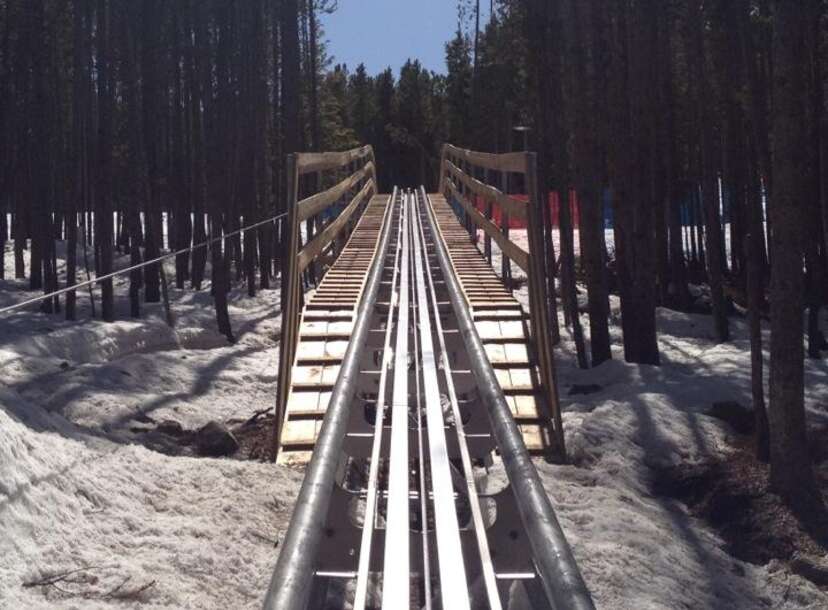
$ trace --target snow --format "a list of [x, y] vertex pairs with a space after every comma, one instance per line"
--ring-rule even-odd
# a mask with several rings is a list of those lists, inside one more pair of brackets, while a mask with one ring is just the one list
[[[131, 599], [151, 608], [258, 608], [279, 552], [273, 542], [283, 537], [301, 480], [300, 472], [266, 463], [167, 456], [140, 446], [144, 416], [160, 421], [172, 418], [191, 430], [210, 420], [243, 419], [272, 404], [278, 354], [278, 291], [262, 291], [253, 299], [232, 292], [229, 312], [239, 342], [231, 346], [216, 330], [208, 284], [202, 292], [170, 290], [178, 326], [170, 330], [159, 305], [147, 306], [147, 320], [122, 319], [110, 325], [90, 319], [84, 292], [79, 295], [79, 322], [67, 323], [60, 317], [25, 311], [6, 316], [0, 326], [0, 537], [0, 608], [78, 608], [118, 607]], [[7, 304], [24, 299], [23, 282], [12, 280], [0, 283], [0, 302]], [[24, 587], [25, 583], [87, 567], [52, 586]], [[125, 282], [116, 282], [117, 310], [127, 312]]]
[[[725, 345], [714, 344], [711, 317], [658, 309], [657, 316], [662, 367], [628, 364], [622, 360], [619, 299], [610, 298], [615, 324], [611, 327], [614, 360], [589, 371], [577, 370], [573, 344], [566, 330], [557, 360], [567, 446], [572, 465], [560, 466], [535, 461], [586, 581], [599, 608], [828, 608], [828, 595], [780, 565], [757, 566], [739, 561], [727, 555], [723, 541], [707, 526], [691, 516], [681, 503], [655, 496], [650, 489], [655, 470], [668, 466], [699, 463], [707, 458], [727, 455], [729, 430], [720, 421], [703, 414], [716, 401], [734, 400], [750, 406], [750, 367], [747, 323], [731, 318], [734, 341]], [[828, 366], [825, 361], [808, 361], [806, 368], [806, 401], [812, 425], [825, 421], [825, 397], [828, 393]], [[599, 384], [603, 389], [595, 394], [567, 396], [572, 384]], [[525, 287], [519, 296], [527, 299]]]
[[[119, 602], [100, 598], [128, 579], [125, 589], [155, 584], [139, 597], [151, 608], [256, 607], [265, 588], [277, 554], [271, 542], [286, 527], [289, 514], [285, 508], [294, 498], [300, 475], [268, 464], [166, 457], [136, 445], [90, 442], [62, 426], [30, 426], [0, 410], [0, 516], [5, 534], [0, 540], [0, 606], [10, 608], [48, 607], [53, 608], [102, 607]], [[23, 588], [24, 583], [85, 566], [105, 566], [89, 572], [97, 581], [59, 585], [71, 595], [50, 587]], [[0, 396], [4, 405], [19, 399], [6, 390]]]
[[[143, 418], [173, 419], [192, 429], [212, 419], [236, 421], [272, 404], [278, 353], [278, 291], [263, 291], [252, 299], [233, 291], [229, 313], [239, 340], [231, 346], [216, 331], [208, 288], [200, 293], [172, 289], [171, 296], [178, 323], [174, 332], [166, 326], [160, 306], [148, 307], [146, 320], [121, 319], [112, 325], [89, 319], [85, 296], [79, 294], [80, 322], [70, 323], [29, 310], [2, 319], [0, 336], [0, 608], [113, 608], [125, 605], [116, 595], [153, 584], [127, 603], [152, 608], [254, 608], [260, 605], [279, 552], [272, 544], [283, 536], [301, 480], [301, 472], [272, 464], [163, 455], [141, 446]], [[745, 322], [732, 319], [734, 342], [716, 346], [709, 317], [658, 310], [662, 367], [634, 365], [622, 362], [618, 299], [612, 298], [614, 360], [588, 372], [577, 369], [568, 331], [556, 355], [570, 465], [536, 464], [598, 608], [828, 608], [828, 596], [781, 565], [755, 566], [728, 557], [723, 541], [679, 503], [652, 494], [654, 469], [726, 454], [729, 431], [721, 422], [702, 414], [716, 400], [734, 400], [750, 405], [748, 340]], [[828, 364], [807, 361], [807, 408], [812, 422], [825, 422], [824, 401], [828, 391]], [[102, 567], [73, 575], [55, 587], [23, 587], [24, 583], [86, 566]], [[23, 299], [20, 281], [0, 282], [0, 304]], [[567, 396], [572, 384], [599, 384], [603, 390], [591, 395]], [[116, 283], [119, 311], [128, 312], [124, 283]], [[526, 303], [525, 283], [517, 294]]]

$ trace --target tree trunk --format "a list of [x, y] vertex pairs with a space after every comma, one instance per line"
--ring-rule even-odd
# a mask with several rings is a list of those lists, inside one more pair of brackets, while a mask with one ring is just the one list
[[[111, 273], [113, 261], [113, 235], [114, 231], [112, 209], [112, 116], [113, 96], [110, 72], [109, 45], [109, 18], [110, 5], [108, 0], [98, 0], [97, 22], [98, 50], [98, 108], [99, 114], [98, 137], [98, 176], [96, 206], [96, 228], [95, 243], [99, 258], [98, 271], [101, 275]], [[106, 321], [114, 321], [114, 295], [112, 278], [101, 282], [102, 317]]]
[[[206, 62], [203, 56], [207, 49], [205, 39], [206, 35], [203, 15], [204, 9], [195, 4], [195, 0], [191, 0], [188, 6], [188, 33], [186, 37], [188, 53], [185, 73], [189, 100], [189, 129], [190, 133], [189, 152], [189, 167], [193, 216], [193, 244], [203, 244], [207, 237], [205, 226], [204, 200], [206, 189], [206, 169], [204, 123], [202, 108], [203, 94], [199, 77]], [[199, 247], [192, 252], [191, 285], [196, 290], [200, 290], [205, 274], [207, 251], [206, 247]]]
[[[158, 50], [159, 44], [159, 30], [163, 8], [156, 0], [142, 0], [142, 53], [141, 57], [144, 147], [148, 173], [149, 195], [144, 206], [144, 229], [145, 259], [150, 260], [157, 258], [160, 254], [162, 236], [159, 231], [161, 214], [160, 170], [159, 151], [160, 142], [159, 135], [159, 76], [162, 68]], [[155, 303], [160, 301], [160, 279], [158, 263], [144, 267], [145, 302]]]
[[804, 81], [802, 72], [806, 57], [804, 45], [808, 25], [807, 14], [797, 3], [778, 1], [775, 5], [775, 24], [773, 38], [774, 71], [773, 76], [774, 113], [773, 128], [774, 145], [772, 198], [770, 208], [772, 223], [771, 289], [770, 402], [769, 416], [772, 433], [770, 447], [771, 469], [771, 483], [775, 490], [797, 507], [819, 501], [808, 451], [804, 403], [803, 300], [804, 287], [803, 264], [806, 213], [803, 186], [807, 175], [806, 160], [802, 145], [806, 140]]
[[657, 365], [660, 361], [656, 330], [655, 303], [655, 260], [653, 223], [652, 162], [655, 122], [652, 94], [650, 88], [655, 76], [652, 58], [656, 52], [658, 4], [653, 0], [647, 0], [636, 4], [630, 9], [624, 5], [617, 7], [612, 48], [611, 84], [613, 111], [613, 133], [610, 165], [614, 170], [612, 175], [618, 281], [620, 294], [625, 357], [628, 362]]
[[718, 176], [716, 168], [714, 142], [714, 116], [710, 106], [711, 89], [708, 82], [704, 38], [704, 20], [699, 3], [691, 3], [690, 19], [693, 30], [693, 77], [697, 84], [697, 98], [700, 135], [700, 149], [703, 204], [707, 269], [710, 288], [715, 337], [720, 342], [729, 341], [729, 327], [727, 315], [727, 305], [724, 295], [723, 287], [724, 251], [719, 199]]
[[311, 138], [310, 149], [315, 151], [320, 149], [321, 143], [319, 99], [318, 90], [319, 85], [318, 48], [318, 27], [316, 13], [316, 0], [307, 0], [309, 45], [309, 93]]
[[[288, 154], [298, 152], [300, 145], [300, 111], [299, 107], [300, 97], [299, 83], [300, 75], [300, 57], [297, 0], [283, 0], [280, 24], [281, 41], [281, 85], [283, 149], [284, 160]], [[280, 237], [281, 248], [288, 248], [290, 227], [284, 220], [281, 224], [282, 233]], [[283, 308], [286, 304], [288, 286], [283, 275], [281, 283], [281, 302]], [[282, 261], [287, 260], [284, 251], [281, 255]], [[286, 177], [282, 182], [283, 187], [289, 181]]]
[[599, 56], [599, 41], [603, 35], [603, 15], [588, 3], [583, 5], [577, 0], [570, 0], [570, 12], [575, 40], [573, 47], [573, 65], [575, 70], [572, 95], [582, 102], [575, 105], [574, 133], [575, 137], [574, 182], [578, 196], [580, 219], [579, 229], [582, 265], [586, 276], [590, 330], [590, 346], [592, 367], [612, 358], [608, 319], [609, 319], [608, 281], [606, 265], [602, 182], [601, 177], [601, 145], [605, 144], [605, 123], [595, 118], [601, 115], [598, 93], [606, 76]]
[[[534, 124], [537, 141], [539, 187], [545, 234], [544, 255], [548, 272], [546, 280], [548, 284], [548, 314], [551, 325], [553, 343], [557, 344], [560, 340], [558, 325], [555, 278], [557, 274], [550, 207], [548, 203], [548, 195], [551, 186], [550, 169], [554, 166], [552, 179], [560, 190], [569, 188], [564, 180], [560, 168], [566, 166], [567, 160], [560, 155], [560, 150], [555, 150], [554, 130], [549, 113], [554, 95], [552, 79], [555, 79], [554, 86], [560, 86], [564, 74], [555, 60], [550, 42], [554, 36], [552, 30], [554, 23], [549, 4], [541, 0], [533, 0], [531, 10], [527, 14], [527, 31], [533, 52], [530, 75], [536, 95], [534, 102]], [[557, 78], [550, 72], [554, 71]]]

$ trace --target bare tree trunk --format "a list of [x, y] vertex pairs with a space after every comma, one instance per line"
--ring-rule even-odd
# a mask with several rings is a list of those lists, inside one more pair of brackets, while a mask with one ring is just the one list
[[805, 40], [808, 25], [807, 14], [797, 3], [778, 1], [775, 5], [775, 23], [773, 39], [774, 72], [773, 76], [774, 98], [773, 136], [775, 149], [773, 160], [773, 195], [770, 208], [772, 222], [771, 293], [770, 398], [769, 420], [772, 433], [770, 447], [771, 469], [771, 485], [784, 497], [795, 506], [806, 506], [819, 501], [808, 451], [804, 402], [803, 298], [804, 288], [803, 263], [806, 213], [802, 188], [806, 174], [801, 146], [807, 137], [803, 69], [805, 62]]
[[[189, 130], [190, 134], [189, 151], [189, 167], [193, 216], [193, 244], [205, 243], [207, 236], [205, 226], [204, 202], [206, 194], [206, 172], [204, 118], [202, 112], [202, 99], [208, 92], [203, 93], [199, 77], [206, 62], [204, 55], [208, 49], [203, 41], [205, 35], [203, 8], [197, 5], [195, 0], [189, 0], [188, 6], [187, 61], [185, 71], [189, 101]], [[196, 290], [200, 290], [204, 279], [207, 256], [207, 248], [201, 247], [192, 252], [191, 285]]]
[[[160, 118], [158, 110], [160, 90], [159, 85], [159, 77], [162, 67], [158, 51], [159, 43], [159, 29], [163, 7], [157, 0], [142, 0], [142, 45], [141, 67], [143, 90], [143, 131], [145, 138], [144, 148], [147, 164], [149, 187], [149, 193], [144, 210], [144, 226], [145, 259], [152, 260], [159, 256], [161, 247], [162, 235], [159, 231], [160, 227], [161, 207], [159, 145], [159, 126]], [[160, 301], [160, 280], [158, 263], [144, 267], [145, 302], [155, 303]]]
[[570, 0], [570, 12], [575, 40], [573, 46], [573, 97], [582, 101], [575, 105], [574, 129], [575, 137], [574, 182], [578, 196], [580, 215], [579, 231], [582, 263], [586, 277], [590, 331], [590, 348], [593, 367], [612, 358], [608, 318], [609, 320], [608, 280], [606, 266], [602, 183], [601, 178], [601, 148], [598, 141], [605, 140], [605, 124], [598, 119], [600, 105], [598, 93], [606, 76], [600, 63], [598, 42], [603, 30], [602, 15], [589, 3], [583, 4], [577, 0]]
[[[299, 85], [300, 71], [299, 22], [297, 0], [283, 0], [280, 25], [281, 41], [281, 59], [282, 115], [283, 151], [284, 155], [298, 152], [300, 145], [300, 100]], [[289, 244], [290, 225], [283, 221], [281, 227], [280, 243], [282, 248], [287, 248]], [[288, 284], [283, 274], [281, 282], [281, 302], [283, 308], [287, 302]], [[287, 260], [284, 251], [281, 255], [283, 263]], [[286, 177], [282, 182], [283, 187], [289, 181]]]
[[[186, 21], [184, 17], [184, 10], [177, 4], [172, 5], [173, 23], [172, 73], [174, 78], [172, 112], [172, 181], [174, 185], [173, 216], [175, 220], [175, 232], [172, 241], [177, 251], [189, 246], [192, 238], [191, 196], [190, 167], [187, 153], [186, 128], [187, 105], [182, 64], [186, 65], [187, 60], [182, 43], [186, 33]], [[175, 262], [175, 279], [177, 288], [182, 289], [189, 275], [190, 254], [186, 252], [177, 256]]]
[[702, 198], [704, 211], [706, 244], [706, 254], [708, 277], [710, 287], [715, 336], [719, 342], [729, 341], [729, 327], [727, 315], [727, 306], [723, 289], [723, 275], [724, 263], [722, 256], [724, 251], [719, 201], [718, 176], [715, 163], [714, 142], [714, 117], [710, 105], [711, 93], [707, 75], [704, 39], [704, 20], [699, 3], [691, 3], [690, 16], [690, 25], [692, 29], [693, 51], [693, 77], [697, 84], [699, 126], [701, 139], [700, 147], [702, 182]]
[[821, 211], [821, 201], [824, 197], [821, 191], [824, 178], [820, 173], [822, 148], [823, 92], [823, 71], [821, 54], [822, 4], [821, 0], [810, 0], [807, 9], [810, 15], [809, 34], [807, 39], [808, 51], [808, 68], [809, 116], [810, 120], [809, 131], [809, 173], [807, 182], [816, 196], [808, 198], [809, 220], [806, 229], [807, 300], [808, 312], [807, 328], [808, 356], [813, 359], [821, 359], [821, 350], [825, 349], [825, 338], [820, 328], [819, 314], [826, 293], [825, 286], [827, 280], [823, 247], [823, 233]]
[[320, 120], [319, 97], [318, 92], [319, 80], [318, 53], [318, 28], [316, 12], [316, 0], [307, 0], [309, 47], [309, 92], [311, 137], [310, 150], [319, 150], [321, 145]]
[[655, 78], [652, 57], [656, 51], [657, 31], [656, 22], [658, 6], [653, 0], [646, 0], [629, 7], [624, 4], [618, 5], [614, 17], [610, 92], [613, 111], [613, 131], [610, 151], [612, 174], [617, 273], [620, 293], [625, 359], [629, 362], [658, 365], [660, 361], [656, 329], [655, 304], [655, 265], [652, 188], [652, 162], [655, 122], [651, 85]]
[[[552, 100], [557, 95], [552, 86], [561, 86], [563, 73], [551, 42], [556, 35], [552, 32], [555, 24], [550, 5], [542, 0], [534, 0], [531, 4], [531, 9], [527, 14], [527, 31], [533, 51], [531, 73], [531, 77], [536, 95], [534, 102], [534, 123], [537, 139], [539, 187], [539, 195], [542, 205], [545, 239], [545, 254], [548, 288], [548, 315], [550, 320], [553, 343], [557, 344], [560, 340], [558, 325], [555, 278], [557, 274], [550, 207], [548, 203], [548, 194], [553, 181], [559, 190], [565, 189], [569, 187], [564, 179], [565, 173], [560, 171], [568, 162], [561, 154], [561, 150], [555, 148], [554, 131], [550, 110], [554, 104]], [[550, 170], [554, 173], [550, 181]]]
[[[99, 274], [107, 274], [112, 271], [113, 257], [112, 172], [112, 110], [113, 102], [112, 81], [110, 74], [109, 17], [110, 6], [108, 0], [98, 0], [97, 28], [98, 44], [98, 96], [99, 114], [98, 137], [99, 144], [98, 153], [98, 177], [96, 205], [96, 228], [95, 242], [99, 257]], [[111, 278], [101, 282], [102, 317], [106, 321], [114, 321], [114, 299], [113, 282]]]

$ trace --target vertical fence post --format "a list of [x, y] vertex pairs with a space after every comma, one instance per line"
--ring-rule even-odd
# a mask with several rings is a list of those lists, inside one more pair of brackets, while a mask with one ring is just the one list
[[[511, 288], [511, 262], [506, 256], [501, 256], [501, 275], [506, 286]], [[510, 228], [509, 227], [510, 220], [508, 215], [505, 210], [501, 207], [500, 213], [501, 223], [501, 232], [508, 241]], [[504, 171], [501, 174], [501, 191], [505, 194], [509, 195], [508, 188], [508, 172]]]
[[529, 241], [529, 271], [530, 312], [533, 338], [538, 359], [541, 384], [547, 400], [554, 444], [553, 449], [556, 458], [566, 460], [566, 453], [553, 352], [550, 337], [550, 323], [547, 304], [550, 297], [547, 293], [545, 280], [543, 238], [543, 225], [541, 218], [543, 201], [539, 194], [543, 192], [538, 183], [537, 157], [536, 153], [525, 153], [526, 157], [525, 175], [528, 195], [528, 223], [527, 229]]
[[445, 196], [447, 201], [449, 200], [447, 196], [446, 189], [446, 184], [447, 172], [446, 167], [447, 149], [448, 145], [444, 143], [441, 149], [440, 170], [439, 183], [437, 192]]
[[[476, 228], [472, 220], [471, 214], [465, 212], [466, 229], [467, 229], [471, 241], [476, 243]], [[466, 175], [466, 177], [471, 179], [475, 178], [475, 168], [468, 159], [464, 164], [463, 170]], [[464, 195], [473, 208], [476, 202], [476, 194], [470, 188], [466, 188], [464, 194]]]
[[299, 226], [297, 210], [298, 192], [298, 156], [290, 153], [287, 157], [286, 170], [286, 203], [288, 215], [284, 226], [285, 230], [282, 237], [281, 294], [282, 318], [282, 334], [280, 344], [280, 353], [273, 441], [271, 445], [271, 458], [275, 460], [280, 448], [281, 432], [290, 391], [292, 367], [298, 333], [298, 311], [300, 299], [301, 286], [297, 263], [297, 255], [299, 243]]
[[[317, 231], [321, 232], [324, 228], [324, 219], [319, 215], [307, 219], [307, 241], [310, 242]], [[308, 268], [308, 275], [310, 283], [315, 287], [317, 284], [317, 267], [315, 262], [311, 262]], [[323, 186], [323, 179], [322, 172], [317, 171], [314, 175], [314, 192], [317, 193], [321, 191]]]
[[162, 296], [166, 319], [167, 323], [170, 328], [175, 328], [175, 317], [171, 309], [168, 290], [168, 282], [166, 273], [164, 267], [164, 262], [162, 261], [159, 265], [159, 271], [160, 275]]
[[[484, 255], [489, 265], [492, 266], [492, 237], [486, 232], [484, 232]], [[493, 219], [493, 203], [490, 199], [485, 202], [485, 215], [486, 219], [492, 221]], [[488, 171], [484, 170], [484, 174], [487, 174], [486, 178], [488, 182]]]

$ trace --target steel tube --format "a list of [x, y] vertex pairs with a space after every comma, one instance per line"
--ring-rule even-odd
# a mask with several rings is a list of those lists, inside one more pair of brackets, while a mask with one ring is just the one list
[[[556, 610], [594, 610], [594, 604], [520, 433], [476, 329], [437, 226], [432, 207], [429, 202], [427, 216], [434, 235], [434, 251], [443, 273], [446, 285], [461, 334], [469, 356], [470, 364], [483, 405], [486, 409], [510, 484], [516, 497], [520, 515], [528, 536], [535, 564], [542, 581], [548, 600]], [[428, 201], [427, 195], [423, 192], [424, 201]]]
[[360, 370], [359, 365], [360, 356], [367, 339], [371, 316], [379, 288], [391, 231], [391, 219], [396, 192], [396, 188], [387, 208], [378, 251], [367, 282], [355, 325], [329, 404], [294, 510], [268, 590], [263, 607], [268, 610], [305, 610], [311, 591], [319, 545], [324, 530], [349, 417], [350, 408]]

